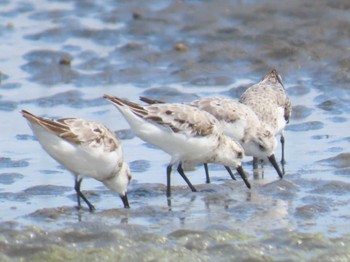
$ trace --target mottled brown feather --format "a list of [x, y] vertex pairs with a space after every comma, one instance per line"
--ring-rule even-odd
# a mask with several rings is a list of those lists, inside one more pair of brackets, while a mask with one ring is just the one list
[[[217, 123], [215, 118], [209, 114], [191, 106], [180, 104], [164, 104], [166, 103], [153, 104], [142, 106], [126, 100], [111, 96], [106, 95], [103, 97], [118, 105], [127, 106], [137, 115], [147, 120], [169, 128], [176, 133], [190, 134], [194, 136], [206, 136], [212, 133]], [[207, 114], [205, 118], [201, 117], [201, 114]]]
[[80, 144], [82, 145], [99, 146], [102, 142], [104, 146], [104, 150], [110, 152], [114, 150], [118, 147], [120, 142], [117, 140], [112, 132], [103, 126], [95, 122], [91, 121], [87, 121], [82, 119], [70, 118], [64, 118], [56, 120], [51, 120], [35, 116], [27, 111], [22, 110], [22, 114], [28, 121], [37, 123], [44, 128], [65, 140], [71, 143], [79, 145]]

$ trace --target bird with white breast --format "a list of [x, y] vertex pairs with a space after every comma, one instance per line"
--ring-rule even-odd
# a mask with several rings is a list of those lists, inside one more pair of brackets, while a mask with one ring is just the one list
[[33, 132], [43, 149], [54, 159], [62, 165], [74, 175], [75, 179], [75, 189], [77, 197], [78, 209], [81, 209], [81, 198], [88, 206], [90, 211], [96, 210], [80, 189], [82, 180], [87, 177], [93, 178], [101, 182], [111, 190], [118, 193], [124, 205], [124, 208], [129, 208], [129, 204], [127, 194], [127, 189], [132, 177], [128, 165], [123, 159], [123, 152], [121, 143], [109, 129], [102, 125], [96, 122], [77, 118], [65, 118], [52, 120], [36, 116], [27, 111], [22, 110], [22, 114], [28, 121]]
[[195, 164], [210, 163], [216, 163], [228, 166], [235, 167], [248, 187], [251, 187], [242, 168], [241, 163], [244, 156], [244, 151], [240, 144], [225, 135], [218, 122], [211, 114], [188, 105], [180, 104], [167, 104], [141, 105], [116, 97], [106, 95], [103, 97], [111, 102], [122, 114], [135, 134], [140, 138], [160, 148], [171, 156], [171, 160], [167, 167], [167, 196], [171, 197], [171, 171], [173, 165], [177, 165], [177, 170], [191, 189], [192, 191], [196, 191], [195, 187], [190, 182], [184, 172], [182, 166], [185, 163]]
[[291, 101], [288, 96], [285, 89], [280, 76], [274, 68], [272, 71], [266, 74], [260, 82], [248, 88], [241, 96], [238, 101], [250, 107], [255, 113], [258, 116], [259, 120], [269, 126], [273, 131], [275, 135], [280, 135], [281, 137], [280, 141], [282, 146], [282, 152], [281, 163], [285, 164], [285, 145], [284, 130], [290, 119], [292, 108]]
[[269, 161], [275, 169], [278, 175], [282, 178], [283, 174], [279, 166], [276, 161], [274, 153], [277, 143], [274, 133], [269, 126], [259, 120], [259, 119], [251, 108], [245, 105], [228, 98], [222, 97], [208, 97], [193, 101], [188, 104], [208, 112], [214, 116], [220, 122], [225, 134], [237, 141], [241, 144], [244, 149], [246, 156], [250, 156]]

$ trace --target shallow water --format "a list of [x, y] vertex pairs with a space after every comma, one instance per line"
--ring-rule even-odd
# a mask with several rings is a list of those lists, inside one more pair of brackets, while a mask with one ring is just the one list
[[[346, 261], [350, 259], [349, 197], [350, 193], [350, 137], [348, 133], [350, 110], [349, 71], [350, 4], [346, 0], [302, 1], [148, 1], [142, 4], [138, 1], [26, 1], [0, 1], [1, 68], [0, 103], [1, 134], [0, 169], [0, 261], [173, 261], [181, 259], [188, 261], [235, 260], [278, 261]], [[280, 181], [273, 168], [267, 164], [256, 176], [252, 172], [250, 158], [245, 162], [244, 167], [253, 186], [251, 190], [246, 189], [242, 181], [232, 181], [222, 166], [210, 165], [212, 184], [206, 185], [202, 166], [187, 175], [200, 191], [192, 194], [178, 175], [173, 174], [173, 196], [169, 208], [165, 194], [165, 169], [169, 156], [135, 137], [118, 111], [101, 97], [104, 93], [124, 97], [136, 102], [141, 95], [172, 102], [187, 102], [199, 97], [217, 94], [237, 98], [251, 84], [259, 81], [271, 68], [277, 68], [293, 103], [293, 116], [286, 132], [286, 176]], [[20, 114], [21, 108], [49, 118], [73, 116], [96, 120], [110, 127], [122, 140], [126, 159], [132, 170], [134, 179], [129, 190], [130, 210], [123, 210], [120, 199], [97, 181], [86, 179], [81, 187], [97, 209], [94, 214], [85, 209], [77, 212], [72, 176], [43, 151]], [[279, 147], [275, 155], [281, 156]]]

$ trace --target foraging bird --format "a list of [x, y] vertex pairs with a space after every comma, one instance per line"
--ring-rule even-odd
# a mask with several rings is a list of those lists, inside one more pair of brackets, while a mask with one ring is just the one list
[[282, 178], [283, 174], [275, 159], [274, 152], [277, 142], [274, 134], [268, 125], [260, 121], [252, 109], [245, 105], [228, 98], [220, 97], [207, 97], [191, 102], [190, 105], [194, 106], [211, 114], [219, 121], [226, 135], [232, 138], [240, 143], [244, 149], [246, 155], [256, 157], [260, 159], [268, 159], [275, 169], [278, 175]]
[[172, 156], [167, 168], [167, 196], [170, 197], [171, 193], [170, 181], [172, 166], [177, 164], [177, 170], [191, 189], [193, 191], [197, 191], [188, 179], [183, 170], [182, 165], [185, 163], [195, 164], [200, 163], [217, 163], [235, 167], [249, 189], [250, 185], [241, 166], [241, 162], [244, 155], [244, 150], [239, 144], [228, 137], [224, 135], [216, 119], [208, 113], [191, 106], [180, 104], [169, 104], [141, 105], [116, 97], [105, 95], [104, 97], [117, 107], [129, 124], [134, 133], [140, 138], [160, 148]]
[[[243, 104], [224, 97], [206, 97], [190, 102], [189, 105], [196, 107], [213, 115], [218, 120], [222, 127], [225, 134], [240, 143], [244, 149], [245, 155], [257, 157], [261, 159], [268, 159], [274, 167], [279, 176], [282, 178], [283, 174], [275, 159], [274, 152], [277, 143], [274, 134], [267, 125], [261, 122], [253, 111], [247, 106]], [[164, 102], [146, 97], [140, 97], [140, 100], [149, 104], [165, 103]], [[204, 164], [206, 173], [207, 183], [210, 182], [209, 174], [207, 164]]]
[[275, 135], [279, 135], [281, 136], [280, 140], [282, 148], [281, 164], [285, 164], [285, 146], [284, 129], [289, 122], [292, 109], [291, 101], [286, 93], [284, 86], [280, 77], [274, 68], [272, 71], [266, 74], [260, 82], [248, 88], [241, 96], [238, 101], [250, 107], [255, 113], [258, 116], [259, 120], [269, 126], [273, 131]]
[[[142, 97], [141, 95], [140, 100], [148, 104], [164, 104], [165, 102], [158, 100], [146, 97]], [[206, 176], [206, 183], [210, 183], [210, 179], [208, 165], [207, 163], [204, 163], [204, 167]], [[236, 179], [229, 166], [224, 166], [227, 171], [233, 180], [237, 180]], [[250, 188], [247, 183], [246, 184], [248, 188]]]
[[118, 193], [124, 205], [124, 208], [129, 208], [127, 193], [127, 189], [132, 177], [127, 163], [123, 161], [123, 153], [121, 143], [109, 129], [98, 123], [76, 118], [66, 118], [55, 120], [51, 120], [39, 117], [32, 114], [22, 109], [22, 115], [27, 119], [32, 130], [42, 147], [48, 154], [72, 173], [75, 178], [75, 189], [77, 197], [78, 208], [81, 208], [80, 198], [82, 198], [92, 212], [95, 208], [88, 200], [80, 190], [82, 180], [86, 177], [91, 177], [101, 182], [110, 189]]

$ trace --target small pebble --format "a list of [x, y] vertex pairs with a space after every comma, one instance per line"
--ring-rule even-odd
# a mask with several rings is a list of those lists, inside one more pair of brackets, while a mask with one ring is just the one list
[[181, 43], [177, 43], [175, 46], [175, 50], [177, 51], [184, 52], [188, 51], [188, 48], [185, 44]]
[[71, 65], [71, 63], [72, 59], [69, 57], [64, 57], [60, 59], [59, 64], [62, 65]]

